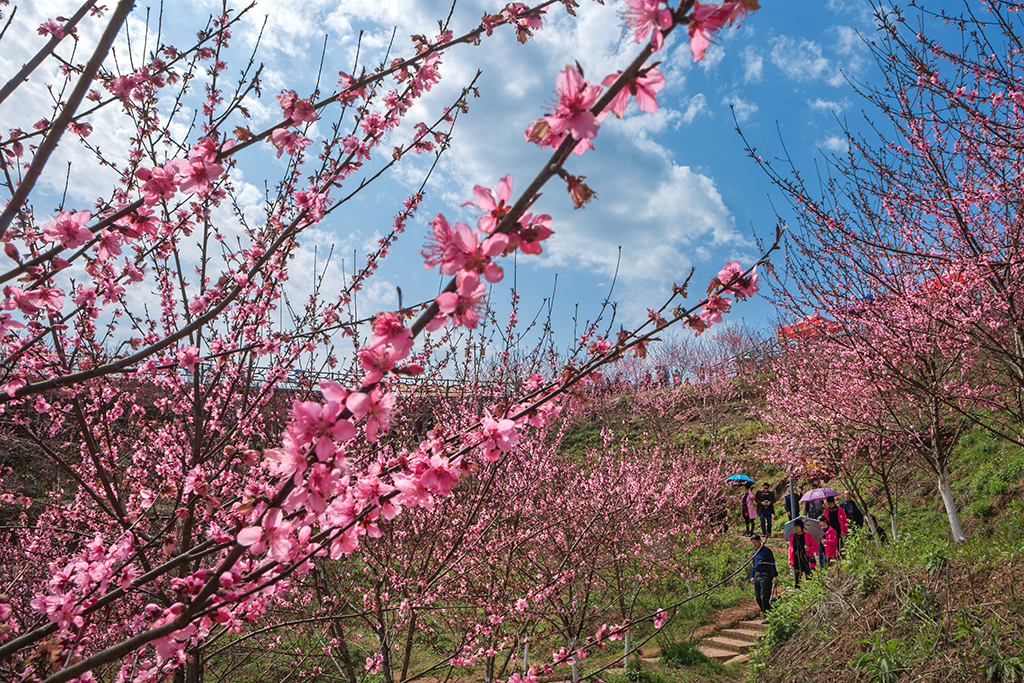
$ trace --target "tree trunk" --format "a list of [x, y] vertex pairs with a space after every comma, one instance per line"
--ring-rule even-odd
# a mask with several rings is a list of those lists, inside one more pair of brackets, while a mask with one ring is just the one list
[[952, 534], [955, 542], [960, 543], [967, 540], [962, 530], [949, 482], [945, 474], [944, 468], [941, 468], [938, 474], [938, 484], [951, 529]]

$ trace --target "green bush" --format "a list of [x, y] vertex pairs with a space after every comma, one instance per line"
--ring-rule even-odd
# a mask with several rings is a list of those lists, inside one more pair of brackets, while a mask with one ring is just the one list
[[858, 670], [863, 670], [871, 683], [895, 683], [904, 669], [906, 656], [905, 643], [902, 639], [885, 639], [885, 628], [883, 628], [872, 637], [858, 641], [858, 644], [866, 647], [865, 651], [860, 653], [853, 658], [851, 665]]
[[626, 678], [632, 683], [672, 683], [661, 673], [645, 667], [640, 661], [635, 660], [631, 660], [625, 671]]
[[925, 554], [924, 559], [924, 567], [929, 574], [933, 577], [937, 575], [949, 565], [950, 558], [946, 548], [937, 548]]
[[862, 596], [867, 596], [882, 585], [877, 565], [873, 558], [860, 563], [856, 571], [856, 575], [858, 579], [858, 589]]
[[772, 608], [767, 614], [767, 626], [765, 636], [758, 644], [758, 649], [768, 650], [782, 643], [795, 633], [798, 627], [800, 618], [808, 606], [812, 605], [819, 601], [825, 594], [825, 588], [823, 584], [812, 579], [807, 581], [800, 590], [785, 593], [772, 603]]
[[714, 661], [700, 651], [695, 641], [689, 640], [684, 640], [662, 645], [660, 657], [663, 665], [672, 668], [678, 668], [686, 666], [694, 666]]
[[923, 582], [917, 582], [908, 593], [909, 603], [905, 612], [905, 616], [912, 618], [923, 619], [933, 619], [938, 610], [937, 594], [932, 590]]
[[[1019, 655], [1011, 655], [1007, 653], [1004, 641], [1005, 629], [1001, 627], [998, 615], [980, 621], [980, 625], [976, 625], [970, 615], [959, 615], [954, 640], [967, 639], [972, 648], [983, 656], [984, 663], [981, 669], [988, 680], [1009, 683], [1024, 681], [1024, 659]], [[1009, 641], [1010, 648], [1019, 650], [1024, 644], [1018, 638]]]
[[994, 511], [989, 500], [981, 498], [974, 501], [967, 506], [966, 512], [973, 517], [981, 519], [986, 518], [992, 515]]
[[1003, 466], [997, 473], [997, 477], [1000, 482], [1010, 485], [1017, 483], [1024, 477], [1024, 459], [1018, 459], [1010, 462]]

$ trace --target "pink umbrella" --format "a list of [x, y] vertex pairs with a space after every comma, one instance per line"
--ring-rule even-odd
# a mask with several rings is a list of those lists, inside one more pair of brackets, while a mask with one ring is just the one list
[[837, 497], [841, 495], [838, 492], [830, 488], [818, 488], [812, 489], [806, 493], [800, 498], [800, 502], [805, 502], [823, 500], [827, 499], [829, 497]]

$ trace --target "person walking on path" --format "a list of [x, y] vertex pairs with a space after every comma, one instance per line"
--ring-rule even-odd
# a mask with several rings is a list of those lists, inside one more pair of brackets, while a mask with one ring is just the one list
[[745, 523], [745, 536], [750, 537], [754, 535], [755, 528], [754, 524], [758, 516], [757, 510], [754, 499], [753, 484], [748, 482], [745, 486], [745, 490], [740, 500], [741, 516]]
[[862, 528], [864, 524], [864, 516], [853, 497], [851, 491], [847, 490], [845, 493], [845, 499], [838, 505], [845, 513], [848, 521], [854, 524], [858, 528]]
[[829, 528], [834, 529], [839, 539], [839, 546], [841, 549], [848, 531], [847, 516], [844, 510], [836, 504], [835, 496], [829, 496], [826, 500], [826, 505], [822, 513], [827, 523]]
[[824, 517], [822, 516], [821, 523], [826, 530], [820, 545], [824, 548], [824, 561], [821, 566], [828, 566], [830, 561], [839, 557], [839, 538], [834, 528], [825, 525]]
[[751, 536], [751, 543], [755, 550], [752, 560], [751, 578], [750, 580], [754, 587], [756, 602], [764, 616], [771, 608], [771, 597], [774, 580], [778, 575], [774, 554], [768, 546], [763, 544], [760, 535], [755, 534]]
[[795, 577], [795, 587], [799, 589], [801, 575], [805, 575], [809, 579], [815, 567], [815, 559], [818, 549], [818, 544], [811, 535], [805, 533], [804, 525], [800, 519], [793, 522], [793, 534], [790, 539], [789, 558], [790, 564], [793, 568]]
[[787, 490], [787, 494], [783, 497], [783, 503], [785, 507], [785, 511], [788, 515], [788, 519], [792, 520], [799, 515], [799, 501], [801, 494], [793, 491], [792, 485], [790, 485]]
[[755, 501], [761, 523], [761, 530], [766, 539], [771, 537], [772, 523], [772, 518], [774, 514], [774, 506], [775, 498], [770, 489], [770, 484], [766, 481], [760, 490], [755, 496]]

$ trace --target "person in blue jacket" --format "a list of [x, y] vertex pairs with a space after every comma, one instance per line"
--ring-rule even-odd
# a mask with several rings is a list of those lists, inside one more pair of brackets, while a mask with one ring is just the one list
[[749, 539], [755, 551], [752, 558], [751, 581], [755, 590], [755, 597], [762, 614], [766, 614], [771, 608], [771, 597], [774, 580], [778, 575], [774, 554], [768, 546], [763, 544], [760, 535], [755, 534]]

